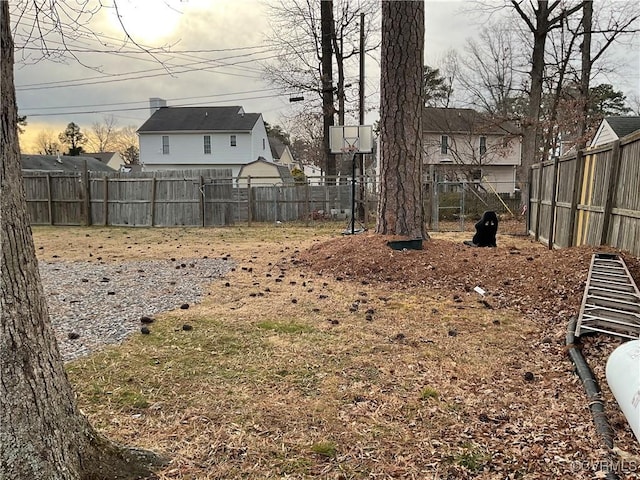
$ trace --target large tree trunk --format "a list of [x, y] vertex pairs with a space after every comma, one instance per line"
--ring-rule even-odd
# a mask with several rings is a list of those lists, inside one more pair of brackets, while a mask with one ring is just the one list
[[[329, 141], [329, 137], [330, 127], [334, 125], [334, 116], [335, 112], [334, 103], [333, 78], [333, 46], [334, 25], [333, 4], [333, 0], [321, 0], [321, 48], [322, 52], [321, 65], [322, 90], [323, 108], [323, 124], [325, 168], [325, 176], [331, 177], [336, 175], [336, 160], [335, 155], [331, 153]], [[335, 182], [335, 179], [328, 178], [327, 182], [331, 184]]]
[[[522, 2], [517, 0], [510, 0], [511, 4], [525, 23], [533, 36], [533, 49], [531, 61], [529, 102], [526, 117], [523, 122], [522, 162], [517, 172], [517, 176], [522, 188], [522, 202], [528, 202], [530, 189], [528, 181], [530, 167], [541, 160], [540, 151], [540, 116], [544, 77], [546, 40], [549, 32], [553, 27], [575, 12], [582, 8], [582, 2], [578, 3], [567, 8], [562, 8], [562, 2], [554, 1], [550, 6], [548, 0], [531, 1], [530, 5], [533, 9], [533, 14], [530, 18], [523, 9]], [[557, 16], [552, 16], [553, 10], [561, 9]]]
[[580, 91], [580, 102], [581, 110], [578, 125], [576, 149], [584, 149], [586, 145], [587, 124], [589, 112], [589, 97], [590, 79], [592, 67], [591, 50], [592, 30], [593, 2], [585, 2], [583, 6], [583, 16], [582, 21], [583, 35], [583, 39], [581, 47], [581, 68]]
[[49, 320], [47, 306], [41, 285], [33, 241], [27, 215], [17, 134], [17, 114], [13, 76], [13, 44], [10, 31], [8, 1], [0, 2], [1, 46], [1, 138], [0, 216], [1, 230], [0, 347], [0, 479], [26, 479], [30, 480], [144, 478], [151, 474], [144, 462], [155, 458], [116, 446], [96, 433], [78, 411]]
[[380, 139], [380, 198], [378, 204], [376, 232], [382, 234], [393, 234], [416, 238], [426, 238], [422, 183], [423, 177], [422, 115], [423, 111], [422, 81], [424, 46], [424, 1], [382, 1], [382, 6], [381, 100]]
[[534, 41], [530, 77], [530, 88], [527, 115], [523, 123], [523, 135], [521, 164], [516, 173], [521, 184], [521, 197], [523, 202], [528, 202], [530, 190], [528, 180], [530, 167], [541, 160], [539, 144], [540, 132], [540, 118], [544, 76], [545, 58], [545, 48], [548, 30], [548, 21], [547, 2], [539, 1], [538, 8], [535, 13], [535, 28], [533, 32]]

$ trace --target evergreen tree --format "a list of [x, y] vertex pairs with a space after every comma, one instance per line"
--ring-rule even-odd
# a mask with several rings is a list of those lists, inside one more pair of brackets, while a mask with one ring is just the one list
[[84, 152], [83, 145], [86, 144], [87, 140], [85, 136], [81, 131], [79, 126], [73, 122], [70, 122], [64, 131], [58, 136], [61, 143], [68, 146], [68, 150], [67, 155], [73, 156], [77, 156]]

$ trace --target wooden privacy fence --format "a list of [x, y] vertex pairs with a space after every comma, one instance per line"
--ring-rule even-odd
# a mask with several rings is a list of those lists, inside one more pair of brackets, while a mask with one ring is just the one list
[[529, 233], [550, 248], [586, 245], [608, 245], [640, 256], [640, 132], [636, 132], [616, 142], [580, 151], [572, 155], [534, 165], [530, 172], [531, 190], [529, 204]]
[[[296, 184], [282, 184], [282, 179], [254, 178], [255, 186], [251, 186], [252, 178], [245, 182], [245, 187], [238, 185], [230, 169], [205, 169], [201, 170], [129, 173], [77, 172], [23, 172], [28, 209], [32, 225], [101, 225], [124, 226], [222, 226], [242, 222], [265, 222], [309, 220], [331, 218], [345, 218], [350, 215], [351, 201], [351, 184], [337, 179], [330, 185]], [[372, 185], [366, 189], [364, 209], [371, 208]]]

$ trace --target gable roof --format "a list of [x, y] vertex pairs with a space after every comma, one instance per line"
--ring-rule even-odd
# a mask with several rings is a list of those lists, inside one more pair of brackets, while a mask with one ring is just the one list
[[450, 133], [476, 134], [515, 135], [520, 133], [519, 128], [514, 123], [492, 118], [491, 116], [482, 114], [472, 109], [450, 108], [425, 107], [423, 110], [423, 133]]
[[293, 183], [294, 179], [288, 167], [284, 165], [277, 164], [266, 160], [265, 158], [260, 156], [257, 160], [253, 161], [242, 166], [238, 174], [238, 178], [242, 177], [243, 172], [245, 168], [258, 163], [262, 163], [266, 164], [275, 168], [277, 172], [279, 177], [283, 180], [284, 183]]
[[58, 161], [57, 155], [22, 155], [21, 157], [21, 162], [22, 170], [35, 171], [61, 171], [82, 172], [84, 169], [84, 162], [86, 161], [88, 171], [111, 172], [116, 171], [92, 156], [60, 156]]
[[104, 164], [108, 164], [111, 159], [115, 156], [117, 152], [101, 152], [97, 153], [87, 153], [83, 154], [86, 156], [90, 156], [97, 159], [98, 160]]
[[270, 136], [268, 137], [271, 153], [274, 160], [281, 158], [287, 146], [279, 139], [275, 137]]
[[178, 131], [187, 132], [201, 131], [205, 132], [224, 131], [251, 131], [262, 114], [256, 113], [245, 113], [241, 106], [226, 106], [224, 107], [162, 107], [155, 111], [151, 116], [136, 132], [141, 133], [166, 132]]
[[611, 116], [604, 119], [615, 133], [619, 139], [620, 138], [624, 137], [640, 129], [640, 116], [631, 116], [627, 117], [621, 116]]

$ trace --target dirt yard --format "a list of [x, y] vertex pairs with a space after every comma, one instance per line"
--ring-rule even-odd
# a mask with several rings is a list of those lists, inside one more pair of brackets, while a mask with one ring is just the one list
[[[316, 228], [263, 226], [221, 229], [164, 229], [34, 228], [38, 257], [48, 261], [117, 262], [156, 258], [229, 257], [237, 266], [227, 277], [213, 282], [205, 302], [157, 316], [149, 335], [135, 334], [125, 343], [69, 364], [68, 370], [83, 409], [103, 432], [122, 442], [166, 452], [174, 461], [158, 475], [162, 479], [297, 478], [356, 479], [505, 479], [598, 478], [598, 467], [604, 462], [618, 466], [621, 479], [640, 478], [640, 448], [607, 388], [604, 373], [605, 360], [620, 340], [598, 336], [584, 340], [583, 352], [603, 388], [607, 413], [615, 432], [616, 452], [606, 452], [595, 432], [584, 391], [567, 356], [564, 341], [568, 319], [578, 313], [593, 248], [584, 247], [553, 251], [520, 235], [499, 234], [497, 249], [480, 249], [463, 246], [470, 232], [433, 234], [422, 250], [393, 251], [385, 243], [390, 239], [370, 234], [341, 236], [342, 226], [328, 225]], [[640, 278], [640, 260], [622, 254], [637, 282]], [[487, 292], [483, 299], [473, 290], [477, 285]]]

